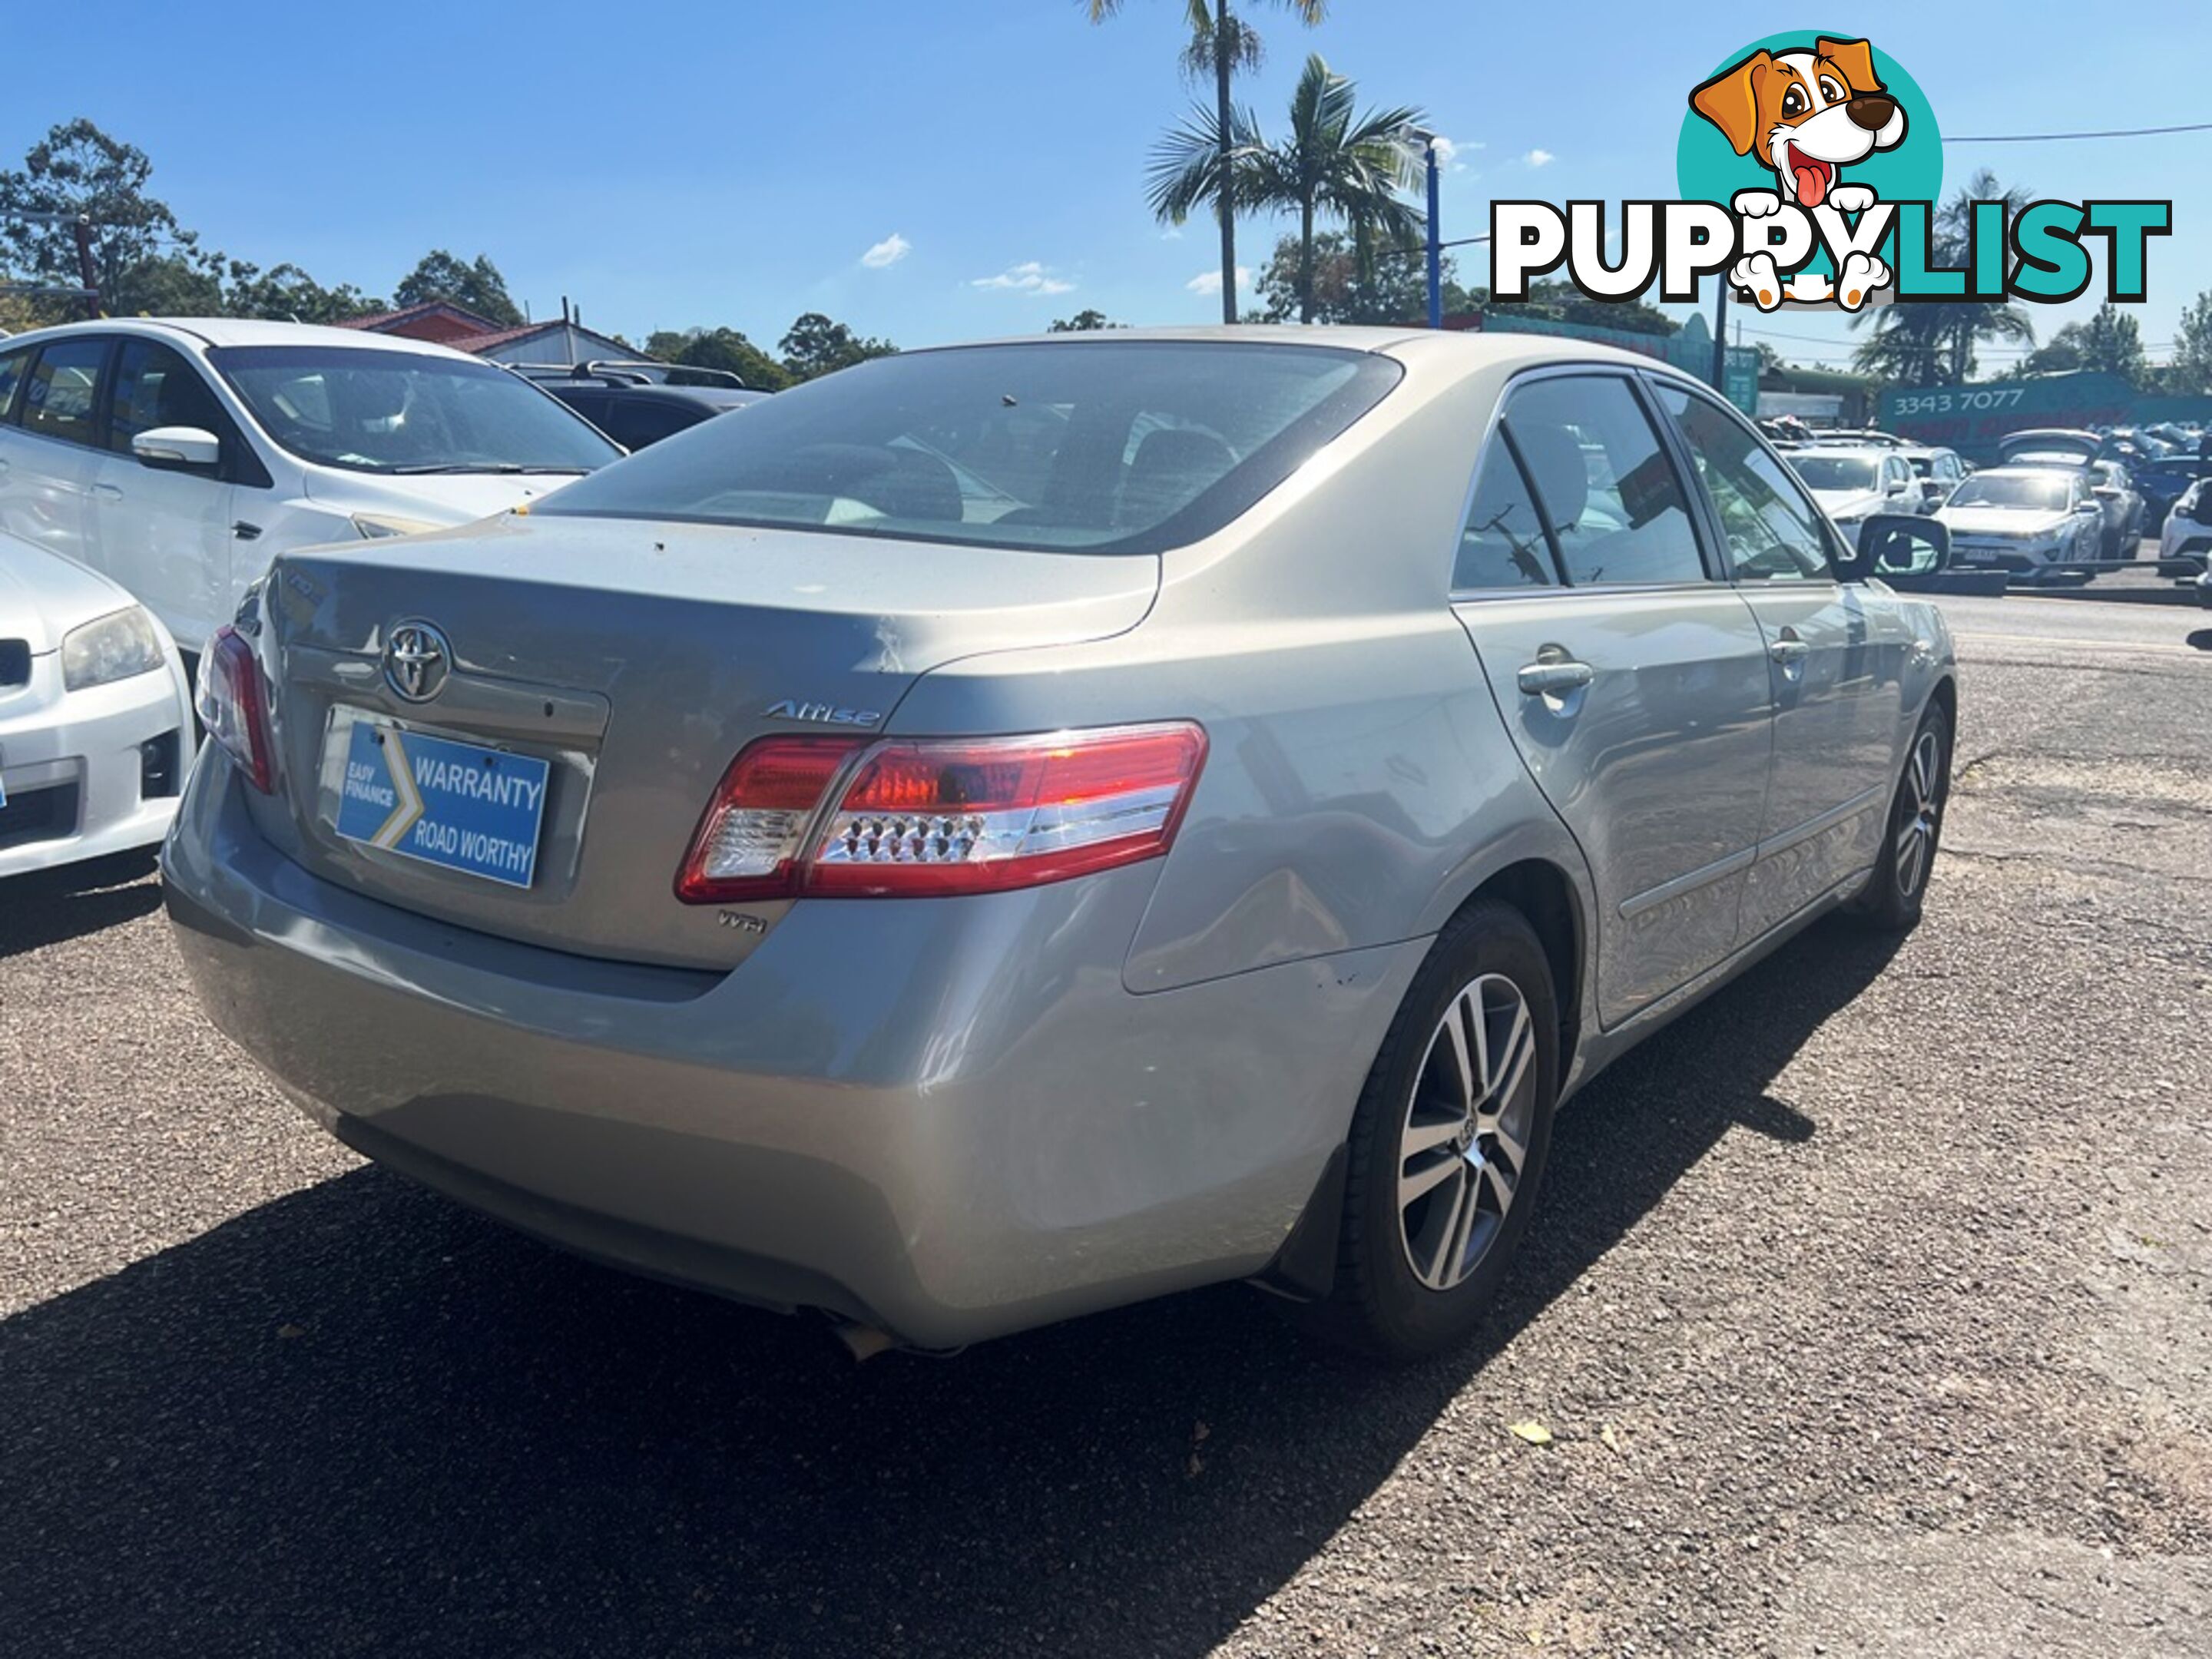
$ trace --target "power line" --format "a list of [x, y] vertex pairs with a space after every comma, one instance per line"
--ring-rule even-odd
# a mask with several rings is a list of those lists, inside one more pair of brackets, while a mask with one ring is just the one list
[[1945, 143], [2009, 143], [2070, 141], [2136, 137], [2212, 131], [2212, 122], [2138, 129], [2008, 135], [1944, 136]]

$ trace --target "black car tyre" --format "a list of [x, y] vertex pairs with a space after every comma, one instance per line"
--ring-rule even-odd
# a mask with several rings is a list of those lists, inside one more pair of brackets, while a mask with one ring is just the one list
[[1871, 880], [1855, 907], [1870, 925], [1885, 931], [1905, 933], [1918, 924], [1940, 842], [1942, 817], [1951, 783], [1952, 735], [1949, 716], [1942, 704], [1931, 704], [1917, 728], [1896, 790]]
[[1441, 933], [1406, 996], [1361, 1093], [1348, 1141], [1347, 1174], [1333, 1294], [1303, 1310], [1304, 1322], [1333, 1340], [1378, 1358], [1410, 1360], [1450, 1348], [1471, 1334], [1494, 1295], [1535, 1209], [1560, 1080], [1559, 1024], [1549, 959], [1529, 922], [1510, 905], [1484, 900], [1464, 909]]

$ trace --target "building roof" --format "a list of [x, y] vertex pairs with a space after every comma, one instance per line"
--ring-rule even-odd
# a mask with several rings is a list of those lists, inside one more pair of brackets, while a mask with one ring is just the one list
[[629, 354], [631, 349], [615, 339], [574, 322], [556, 319], [503, 328], [494, 327], [478, 334], [456, 337], [444, 342], [459, 350], [477, 354], [544, 335], [557, 333], [580, 336], [603, 343], [611, 354]]
[[392, 310], [351, 319], [338, 325], [343, 328], [383, 332], [402, 332], [408, 325], [422, 321], [434, 321], [459, 325], [461, 333], [496, 331], [501, 325], [496, 321], [446, 301], [435, 300]]

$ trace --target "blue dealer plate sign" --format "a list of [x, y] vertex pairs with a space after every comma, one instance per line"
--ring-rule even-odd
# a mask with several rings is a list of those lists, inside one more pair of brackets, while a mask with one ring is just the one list
[[340, 837], [515, 887], [527, 888], [532, 883], [550, 769], [545, 760], [473, 745], [362, 718], [351, 724], [335, 828]]

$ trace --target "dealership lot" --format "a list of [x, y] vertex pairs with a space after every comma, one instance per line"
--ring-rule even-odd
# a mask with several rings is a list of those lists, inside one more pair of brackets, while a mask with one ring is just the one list
[[0, 1650], [235, 1655], [300, 1651], [1243, 1653], [1595, 1651], [2197, 1653], [2212, 1608], [2212, 1081], [2211, 615], [2166, 605], [2040, 598], [1946, 600], [1965, 670], [1956, 793], [1927, 923], [1899, 947], [1826, 922], [1620, 1063], [1561, 1117], [1541, 1220], [1483, 1338], [1446, 1362], [1380, 1374], [1301, 1346], [1244, 1291], [1186, 1297], [980, 1347], [951, 1362], [890, 1357], [857, 1369], [823, 1332], [581, 1266], [357, 1164], [243, 1068], [185, 993], [150, 880], [0, 888]]

